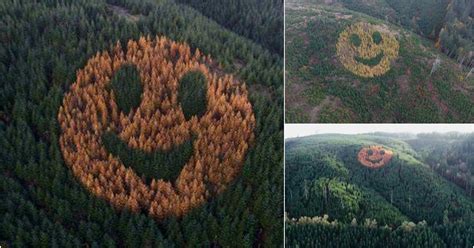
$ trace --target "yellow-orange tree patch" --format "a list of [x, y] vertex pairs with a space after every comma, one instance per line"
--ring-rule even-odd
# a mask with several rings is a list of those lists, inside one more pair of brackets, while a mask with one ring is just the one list
[[[336, 45], [337, 55], [340, 61], [346, 69], [359, 76], [364, 77], [373, 77], [380, 76], [386, 73], [390, 68], [391, 61], [398, 57], [399, 48], [399, 44], [396, 38], [387, 30], [381, 26], [362, 22], [361, 22], [348, 26], [340, 35]], [[366, 61], [374, 60], [373, 64], [364, 63]]]
[[370, 146], [361, 149], [358, 154], [358, 161], [363, 165], [370, 168], [379, 168], [385, 166], [391, 159], [393, 155], [393, 152], [380, 146]]
[[[193, 53], [188, 45], [171, 41], [165, 38], [150, 39], [141, 37], [138, 41], [129, 41], [125, 51], [119, 43], [109, 52], [105, 51], [97, 54], [88, 61], [85, 67], [77, 72], [77, 78], [64, 98], [58, 116], [61, 129], [60, 145], [66, 163], [72, 170], [75, 176], [94, 194], [105, 199], [118, 208], [128, 208], [134, 211], [146, 211], [151, 215], [160, 219], [170, 215], [181, 216], [192, 208], [202, 204], [210, 197], [224, 190], [240, 171], [248, 148], [254, 137], [255, 120], [245, 85], [238, 82], [230, 75], [219, 75], [210, 71], [211, 60], [197, 50]], [[101, 138], [106, 131], [113, 131], [130, 147], [149, 152], [159, 149], [168, 150], [184, 142], [194, 135], [193, 154], [174, 182], [153, 179], [148, 183], [140, 178], [132, 169], [127, 168], [104, 148]], [[126, 115], [118, 110], [113, 93], [107, 87], [114, 74], [125, 64], [135, 65], [139, 73], [143, 88], [142, 100], [138, 108]], [[179, 79], [186, 73], [191, 71], [201, 71], [207, 80], [207, 111], [200, 117], [193, 117], [186, 121], [180, 105], [177, 101]]]

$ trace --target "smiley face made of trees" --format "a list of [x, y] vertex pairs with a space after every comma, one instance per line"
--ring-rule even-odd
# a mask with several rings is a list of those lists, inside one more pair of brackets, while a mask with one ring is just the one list
[[363, 165], [370, 168], [379, 168], [385, 166], [391, 159], [393, 155], [393, 152], [380, 146], [370, 146], [361, 149], [358, 154], [358, 161]]
[[[240, 84], [230, 75], [211, 73], [208, 66], [213, 62], [197, 50], [193, 53], [188, 45], [171, 41], [165, 38], [142, 38], [137, 41], [129, 41], [125, 52], [119, 43], [109, 52], [98, 53], [89, 60], [84, 68], [77, 72], [77, 78], [64, 98], [58, 116], [61, 129], [60, 146], [66, 163], [72, 170], [74, 175], [94, 194], [105, 199], [119, 209], [128, 208], [135, 212], [143, 211], [158, 219], [172, 215], [181, 216], [194, 207], [201, 205], [210, 197], [223, 191], [239, 173], [243, 165], [247, 151], [254, 138], [255, 119], [245, 85]], [[114, 92], [113, 81], [130, 67], [135, 67], [143, 93], [139, 96], [137, 106], [126, 111], [120, 108], [117, 99], [130, 100], [133, 94]], [[190, 78], [199, 81], [192, 73], [200, 74], [205, 88], [190, 93], [185, 91], [196, 86]], [[156, 163], [146, 163], [150, 159]]]
[[337, 55], [340, 61], [346, 69], [359, 76], [364, 77], [373, 77], [380, 76], [386, 73], [390, 68], [391, 61], [398, 57], [399, 44], [396, 38], [387, 30], [380, 26], [362, 22], [360, 22], [347, 27], [340, 35], [336, 45]]

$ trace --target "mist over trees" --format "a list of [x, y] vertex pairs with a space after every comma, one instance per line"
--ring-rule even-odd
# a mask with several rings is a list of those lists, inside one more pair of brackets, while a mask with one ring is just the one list
[[[381, 133], [353, 135], [324, 134], [286, 140], [285, 188], [286, 192], [286, 245], [290, 247], [353, 247], [357, 239], [357, 245], [368, 247], [422, 247], [426, 246], [449, 247], [467, 247], [474, 241], [473, 228], [474, 202], [472, 192], [472, 180], [472, 173], [474, 166], [472, 159], [474, 136], [462, 133], [430, 134], [420, 134], [416, 136], [396, 135]], [[379, 168], [367, 167], [358, 160], [359, 150], [363, 147], [372, 147], [377, 144], [393, 151], [393, 157], [389, 162]]]

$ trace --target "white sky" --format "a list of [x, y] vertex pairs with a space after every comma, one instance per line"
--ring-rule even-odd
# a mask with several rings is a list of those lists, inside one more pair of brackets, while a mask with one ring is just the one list
[[379, 132], [398, 133], [426, 133], [437, 132], [442, 133], [454, 131], [458, 132], [469, 133], [474, 132], [474, 124], [285, 124], [285, 138], [299, 137], [317, 134], [329, 133], [352, 134]]

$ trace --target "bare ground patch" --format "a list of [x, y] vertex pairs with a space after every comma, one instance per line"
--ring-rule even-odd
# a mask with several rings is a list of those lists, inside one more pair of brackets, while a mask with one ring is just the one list
[[409, 69], [408, 68], [405, 74], [406, 75], [402, 75], [397, 78], [396, 81], [399, 87], [399, 91], [401, 94], [405, 94], [409, 92], [410, 88], [410, 82], [411, 70]]
[[302, 37], [303, 41], [303, 42], [306, 48], [310, 43], [310, 39], [307, 33], [301, 33], [300, 36]]
[[129, 10], [123, 7], [115, 5], [109, 4], [107, 4], [107, 9], [108, 9], [115, 14], [128, 20], [134, 22], [136, 22], [143, 16], [139, 15], [132, 15]]
[[388, 25], [384, 24], [377, 24], [379, 25], [375, 25], [375, 29], [379, 31], [380, 32], [386, 33], [392, 35], [396, 37], [399, 37], [400, 35], [399, 31], [394, 28], [390, 28]]
[[464, 94], [470, 95], [471, 97], [472, 98], [474, 91], [474, 78], [471, 74], [470, 78], [466, 77], [467, 75], [467, 73], [463, 74], [465, 73], [460, 69], [459, 76], [459, 82], [455, 83], [453, 87], [454, 89], [459, 91], [463, 93]]
[[342, 102], [339, 98], [332, 96], [327, 96], [316, 106], [309, 104], [308, 99], [304, 96], [311, 86], [311, 82], [295, 82], [286, 85], [285, 98], [285, 103], [288, 109], [297, 109], [308, 117], [308, 121], [314, 123], [319, 121], [320, 114], [323, 109], [329, 107], [335, 109], [342, 107]]
[[287, 106], [291, 106], [292, 108], [296, 108], [300, 107], [300, 108], [305, 104], [302, 100], [304, 99], [303, 95], [307, 87], [304, 83], [298, 82], [292, 81], [294, 82], [288, 83], [286, 84], [285, 91], [285, 103]]
[[380, 91], [380, 85], [378, 84], [374, 84], [369, 86], [367, 91], [366, 93], [367, 97], [371, 97], [379, 95]]
[[317, 122], [319, 118], [319, 115], [322, 109], [327, 106], [331, 106], [337, 107], [341, 105], [342, 103], [339, 98], [337, 98], [330, 96], [326, 96], [326, 98], [317, 106], [312, 108], [310, 112], [309, 113], [309, 117], [311, 122]]
[[311, 55], [310, 59], [309, 60], [309, 66], [312, 66], [320, 63], [320, 61], [318, 57], [314, 55]]
[[249, 92], [252, 94], [254, 92], [258, 92], [258, 94], [268, 99], [273, 99], [272, 95], [273, 97], [272, 91], [269, 87], [259, 84], [250, 84], [252, 85], [248, 85]]
[[431, 80], [428, 80], [427, 84], [429, 95], [430, 93], [431, 99], [436, 105], [443, 113], [445, 116], [449, 111], [449, 107], [440, 99], [439, 94], [437, 90], [433, 84]]
[[339, 20], [340, 19], [351, 19], [352, 17], [352, 15], [339, 13], [340, 12], [335, 12], [337, 13], [333, 13], [335, 14], [335, 18]]
[[[274, 91], [269, 87], [264, 85], [258, 84], [248, 84], [237, 75], [237, 72], [246, 66], [246, 65], [245, 61], [238, 59], [237, 59], [233, 62], [234, 68], [234, 73], [232, 74], [233, 78], [233, 83], [236, 84], [240, 84], [245, 83], [248, 88], [249, 93], [252, 94], [255, 92], [257, 92], [262, 96], [268, 99], [273, 99], [274, 93]], [[224, 70], [220, 64], [213, 60], [210, 64], [208, 62], [207, 65], [211, 70], [211, 72], [216, 73], [219, 77], [223, 77], [230, 74], [225, 71]]]
[[286, 85], [285, 95], [285, 99], [286, 109], [298, 109], [298, 112], [308, 117], [309, 122], [315, 122], [315, 115], [321, 110], [317, 110], [317, 107], [327, 100], [325, 99], [316, 107], [309, 104], [308, 100], [304, 94], [309, 90], [311, 82], [297, 82], [293, 81], [292, 83]]

